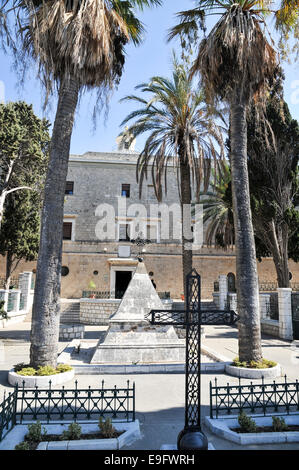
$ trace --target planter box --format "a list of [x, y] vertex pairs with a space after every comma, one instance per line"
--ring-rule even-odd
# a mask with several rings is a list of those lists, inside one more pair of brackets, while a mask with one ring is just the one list
[[43, 376], [22, 376], [14, 372], [13, 369], [8, 372], [8, 380], [9, 384], [14, 386], [17, 385], [20, 387], [23, 387], [23, 381], [24, 383], [24, 388], [35, 388], [36, 386], [40, 388], [47, 387], [49, 386], [49, 381], [51, 381], [51, 386], [59, 385], [72, 380], [74, 377], [75, 372], [74, 369], [69, 371], [53, 375]]
[[269, 378], [273, 378], [281, 376], [281, 366], [278, 364], [274, 367], [262, 369], [257, 369], [241, 367], [237, 367], [230, 364], [226, 364], [225, 368], [225, 372], [230, 375], [242, 378], [250, 378], [254, 379]]
[[[211, 432], [212, 432], [220, 437], [241, 445], [259, 444], [299, 442], [299, 431], [281, 432], [242, 433], [237, 433], [230, 428], [238, 428], [239, 426], [237, 416], [232, 416], [229, 418], [223, 418], [213, 419], [205, 416], [205, 423]], [[251, 416], [259, 427], [272, 425], [272, 416], [276, 416], [283, 417], [288, 425], [294, 424], [299, 425], [299, 415], [282, 415], [278, 413], [273, 413], [273, 415], [264, 417], [265, 416], [257, 416], [251, 415]]]
[[[112, 423], [117, 431], [125, 431], [118, 438], [112, 439], [98, 439], [82, 440], [41, 442], [38, 446], [36, 450], [118, 450], [125, 446], [132, 444], [136, 440], [141, 438], [140, 428], [138, 419], [133, 422], [125, 423]], [[0, 450], [14, 450], [15, 446], [23, 441], [28, 431], [27, 424], [21, 424], [15, 426], [5, 437], [1, 443], [0, 441]], [[42, 422], [42, 428], [45, 428], [48, 434], [62, 434], [62, 432], [68, 428], [69, 422], [62, 421], [64, 422], [52, 424], [45, 424]], [[80, 425], [84, 434], [98, 432], [99, 430], [97, 422], [83, 422], [77, 421]], [[33, 421], [28, 422], [30, 425]]]

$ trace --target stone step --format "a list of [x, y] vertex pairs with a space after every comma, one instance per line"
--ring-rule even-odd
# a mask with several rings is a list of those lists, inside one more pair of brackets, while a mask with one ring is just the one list
[[76, 301], [69, 301], [65, 302], [61, 301], [60, 310], [61, 308], [60, 318], [60, 322], [63, 323], [79, 323], [80, 319], [80, 302]]

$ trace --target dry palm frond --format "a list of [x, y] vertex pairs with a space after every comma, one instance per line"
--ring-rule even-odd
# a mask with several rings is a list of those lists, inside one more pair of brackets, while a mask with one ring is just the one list
[[234, 96], [237, 89], [241, 100], [246, 102], [251, 97], [257, 97], [263, 94], [268, 79], [272, 77], [277, 65], [277, 55], [274, 49], [267, 39], [261, 28], [261, 16], [254, 10], [244, 10], [240, 4], [234, 4], [220, 19], [207, 37], [201, 42], [198, 55], [193, 68], [192, 73], [200, 71], [206, 92], [211, 99], [216, 95], [228, 101]]
[[74, 0], [72, 9], [68, 10], [66, 0], [48, 0], [36, 8], [31, 6], [25, 39], [25, 46], [39, 62], [43, 75], [47, 81], [53, 79], [58, 80], [63, 76], [74, 76], [82, 86], [110, 86], [115, 79], [120, 74], [119, 65], [121, 58], [117, 56], [119, 48], [129, 40], [129, 33], [125, 22], [115, 10], [108, 8], [104, 0]]

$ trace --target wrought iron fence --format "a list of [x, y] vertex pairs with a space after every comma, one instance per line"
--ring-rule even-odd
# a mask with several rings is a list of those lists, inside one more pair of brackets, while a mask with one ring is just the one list
[[86, 298], [103, 299], [110, 299], [111, 297], [110, 291], [83, 291], [82, 294], [82, 298]]
[[103, 380], [100, 388], [96, 389], [89, 387], [85, 389], [79, 389], [76, 380], [74, 389], [52, 389], [49, 381], [49, 389], [31, 389], [19, 388], [17, 397], [18, 405], [16, 413], [17, 421], [22, 422], [26, 419], [37, 419], [49, 421], [56, 419], [62, 420], [95, 419], [101, 416], [109, 416], [114, 420], [130, 422], [135, 420], [135, 383], [131, 388], [128, 380], [127, 384], [127, 388], [120, 388], [116, 386], [113, 388], [105, 388]]
[[278, 286], [277, 282], [259, 282], [259, 291], [262, 292], [273, 292], [277, 290]]
[[297, 414], [299, 411], [299, 384], [297, 379], [295, 382], [287, 382], [287, 376], [283, 382], [265, 383], [263, 378], [262, 383], [242, 385], [239, 378], [239, 385], [228, 385], [217, 386], [217, 378], [214, 386], [210, 381], [210, 418], [217, 418], [223, 415], [229, 415], [233, 412], [239, 412], [242, 410], [247, 410], [251, 413], [258, 411], [265, 416], [274, 412], [286, 411], [288, 413], [293, 412]]
[[13, 428], [16, 422], [16, 417], [17, 395], [17, 389], [15, 389], [13, 393], [9, 393], [7, 397], [4, 394], [4, 399], [0, 406], [0, 442], [4, 438], [9, 431]]
[[[260, 282], [259, 285], [259, 291], [262, 292], [273, 292], [277, 290], [278, 286], [277, 282]], [[299, 283], [297, 282], [290, 282], [290, 286], [292, 289], [292, 290], [296, 292], [299, 291]]]
[[0, 441], [4, 438], [7, 433], [13, 428], [15, 424], [33, 420], [39, 420], [49, 422], [53, 420], [70, 420], [74, 421], [96, 419], [100, 417], [109, 417], [115, 421], [122, 422], [130, 422], [135, 420], [135, 382], [131, 386], [128, 380], [126, 388], [120, 388], [116, 386], [112, 388], [105, 388], [103, 380], [99, 388], [93, 388], [79, 389], [76, 380], [74, 389], [52, 389], [49, 381], [49, 389], [25, 389], [24, 386], [20, 388], [16, 386], [14, 392], [9, 394], [0, 405]]

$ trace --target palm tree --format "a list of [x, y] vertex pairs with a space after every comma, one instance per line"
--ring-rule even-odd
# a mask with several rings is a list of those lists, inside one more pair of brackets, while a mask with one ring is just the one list
[[200, 72], [202, 83], [208, 97], [212, 100], [217, 97], [227, 102], [230, 108], [230, 138], [231, 148], [230, 157], [235, 235], [238, 311], [240, 315], [239, 328], [239, 356], [241, 361], [247, 362], [253, 360], [259, 361], [262, 357], [259, 309], [259, 297], [255, 247], [250, 202], [247, 162], [247, 139], [246, 110], [252, 99], [257, 100], [263, 96], [268, 82], [274, 75], [277, 65], [277, 55], [262, 29], [266, 7], [270, 3], [260, 0], [199, 0], [197, 9], [181, 13], [181, 23], [171, 32], [170, 37], [185, 31], [190, 32], [194, 26], [197, 17], [202, 25], [205, 13], [221, 13], [220, 19], [205, 38], [200, 43], [197, 57], [194, 64], [193, 73]]
[[219, 164], [219, 171], [215, 182], [211, 181], [209, 190], [206, 192], [202, 192], [200, 196], [200, 201], [203, 205], [203, 210], [204, 214], [203, 219], [204, 224], [207, 224], [206, 233], [206, 242], [209, 247], [213, 245], [226, 249], [234, 246], [234, 230], [231, 186], [231, 177], [229, 164], [224, 160], [220, 166]]
[[151, 167], [153, 183], [157, 200], [161, 202], [163, 179], [165, 183], [165, 192], [167, 192], [167, 170], [169, 161], [173, 161], [177, 169], [182, 220], [182, 247], [183, 281], [192, 269], [192, 249], [190, 238], [186, 232], [186, 227], [191, 228], [191, 218], [190, 205], [192, 201], [192, 180], [194, 184], [194, 196], [198, 199], [202, 179], [205, 175], [205, 183], [209, 182], [209, 177], [212, 160], [216, 161], [218, 156], [215, 143], [220, 147], [220, 156], [222, 156], [223, 143], [222, 138], [222, 128], [214, 123], [213, 117], [215, 117], [205, 104], [203, 93], [195, 90], [186, 65], [179, 64], [174, 56], [172, 79], [158, 76], [152, 77], [149, 83], [140, 84], [135, 88], [144, 93], [149, 93], [149, 98], [144, 98], [133, 95], [125, 97], [123, 100], [136, 102], [141, 107], [128, 115], [121, 125], [136, 120], [128, 127], [133, 139], [144, 133], [150, 132], [137, 163], [137, 173], [140, 185], [140, 197], [144, 180], [147, 176], [148, 167]]
[[133, 8], [160, 4], [160, 0], [131, 0], [126, 2], [119, 0], [22, 0], [22, 4], [26, 10], [26, 22], [23, 33], [25, 51], [37, 61], [40, 73], [48, 93], [52, 91], [53, 84], [58, 84], [58, 101], [50, 148], [50, 158], [45, 188], [39, 252], [32, 318], [30, 361], [32, 366], [45, 365], [56, 366], [59, 329], [59, 308], [62, 244], [63, 208], [71, 137], [79, 93], [86, 89], [97, 88], [100, 100], [104, 98], [121, 76], [124, 63], [124, 47], [130, 39], [135, 44], [139, 44], [143, 27], [134, 14]]

